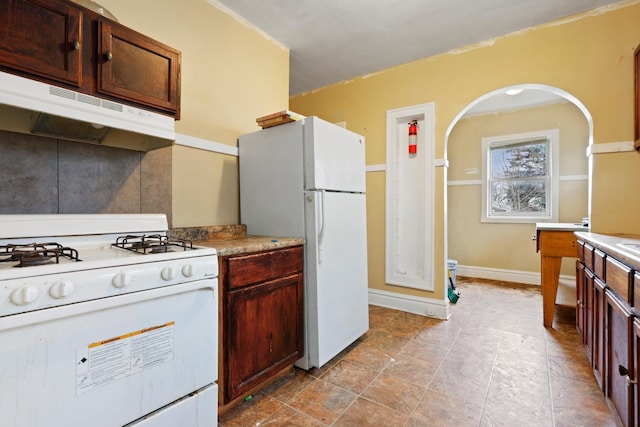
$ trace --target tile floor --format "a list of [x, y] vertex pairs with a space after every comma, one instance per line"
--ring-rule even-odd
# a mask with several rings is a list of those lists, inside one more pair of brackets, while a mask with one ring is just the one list
[[542, 302], [539, 287], [479, 280], [459, 277], [457, 283], [463, 294], [457, 304], [451, 306], [452, 316], [447, 322], [370, 305], [370, 331], [322, 368], [307, 372], [297, 369], [222, 415], [218, 426], [408, 426], [617, 426], [618, 421], [613, 417], [597, 384], [575, 329], [575, 310], [558, 306], [552, 330], [542, 327]]

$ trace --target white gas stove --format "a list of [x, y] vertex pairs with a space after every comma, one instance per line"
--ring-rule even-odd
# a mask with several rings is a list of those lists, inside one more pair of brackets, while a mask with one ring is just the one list
[[218, 275], [217, 254], [214, 249], [194, 246], [189, 241], [173, 241], [167, 238], [168, 227], [165, 215], [0, 215], [0, 342], [0, 410], [7, 425], [26, 426], [90, 425], [95, 426], [143, 425], [148, 426], [213, 426], [217, 424], [217, 369]]

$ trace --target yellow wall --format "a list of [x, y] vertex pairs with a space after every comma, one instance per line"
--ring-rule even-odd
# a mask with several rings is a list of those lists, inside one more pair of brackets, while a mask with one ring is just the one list
[[[588, 172], [587, 150], [589, 131], [587, 119], [575, 105], [569, 102], [564, 102], [541, 107], [536, 107], [518, 111], [469, 117], [458, 121], [449, 137], [447, 152], [449, 162], [448, 175], [448, 256], [458, 261], [459, 265], [492, 269], [539, 272], [540, 258], [531, 239], [535, 234], [535, 223], [481, 223], [482, 174], [470, 175], [465, 171], [473, 168], [482, 171], [482, 138], [552, 129], [559, 129], [559, 176], [559, 222], [580, 222], [581, 218], [587, 216], [588, 183], [586, 179]], [[575, 272], [575, 263], [566, 262], [562, 273], [573, 276]], [[452, 185], [458, 183], [465, 185]]]
[[[633, 53], [640, 40], [640, 6], [636, 0], [618, 3], [611, 7], [527, 30], [464, 49], [420, 60], [293, 97], [290, 101], [290, 109], [305, 115], [317, 115], [329, 121], [346, 121], [348, 128], [365, 136], [367, 143], [367, 164], [383, 164], [385, 160], [385, 113], [390, 109], [435, 101], [436, 158], [445, 158], [445, 132], [450, 123], [465, 106], [482, 95], [505, 86], [524, 83], [538, 83], [558, 87], [579, 98], [593, 116], [595, 144], [633, 140]], [[640, 198], [629, 196], [623, 185], [632, 185], [640, 180], [640, 157], [635, 153], [596, 155], [594, 159], [593, 193], [591, 218], [593, 231], [640, 233], [640, 222], [634, 220], [634, 214], [640, 210]], [[369, 281], [372, 288], [443, 299], [446, 251], [445, 191], [446, 179], [444, 168], [436, 167], [434, 176], [436, 181], [435, 208], [435, 278], [443, 277], [441, 285], [436, 281], [436, 292], [424, 292], [383, 285], [384, 277], [375, 276]], [[372, 172], [368, 181], [369, 263], [376, 266], [384, 265], [384, 222], [378, 209], [384, 206], [383, 172]]]
[[[100, 4], [116, 16], [120, 23], [177, 49], [182, 53], [182, 76], [181, 119], [176, 124], [176, 133], [229, 145], [235, 147], [238, 135], [258, 130], [255, 117], [288, 108], [289, 51], [202, 0], [101, 0]], [[172, 173], [173, 227], [222, 224], [237, 224], [239, 219], [238, 157], [177, 145], [172, 148]]]

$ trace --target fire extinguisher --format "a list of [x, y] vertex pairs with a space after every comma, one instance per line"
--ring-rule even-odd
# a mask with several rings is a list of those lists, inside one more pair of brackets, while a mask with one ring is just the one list
[[417, 120], [413, 120], [408, 123], [408, 154], [417, 154]]

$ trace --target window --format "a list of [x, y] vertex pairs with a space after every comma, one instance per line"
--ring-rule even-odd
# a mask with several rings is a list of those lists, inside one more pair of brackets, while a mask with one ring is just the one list
[[558, 215], [558, 145], [559, 133], [558, 129], [528, 133], [482, 138], [483, 156], [483, 171], [482, 190], [483, 200], [481, 222], [532, 222], [557, 221]]

